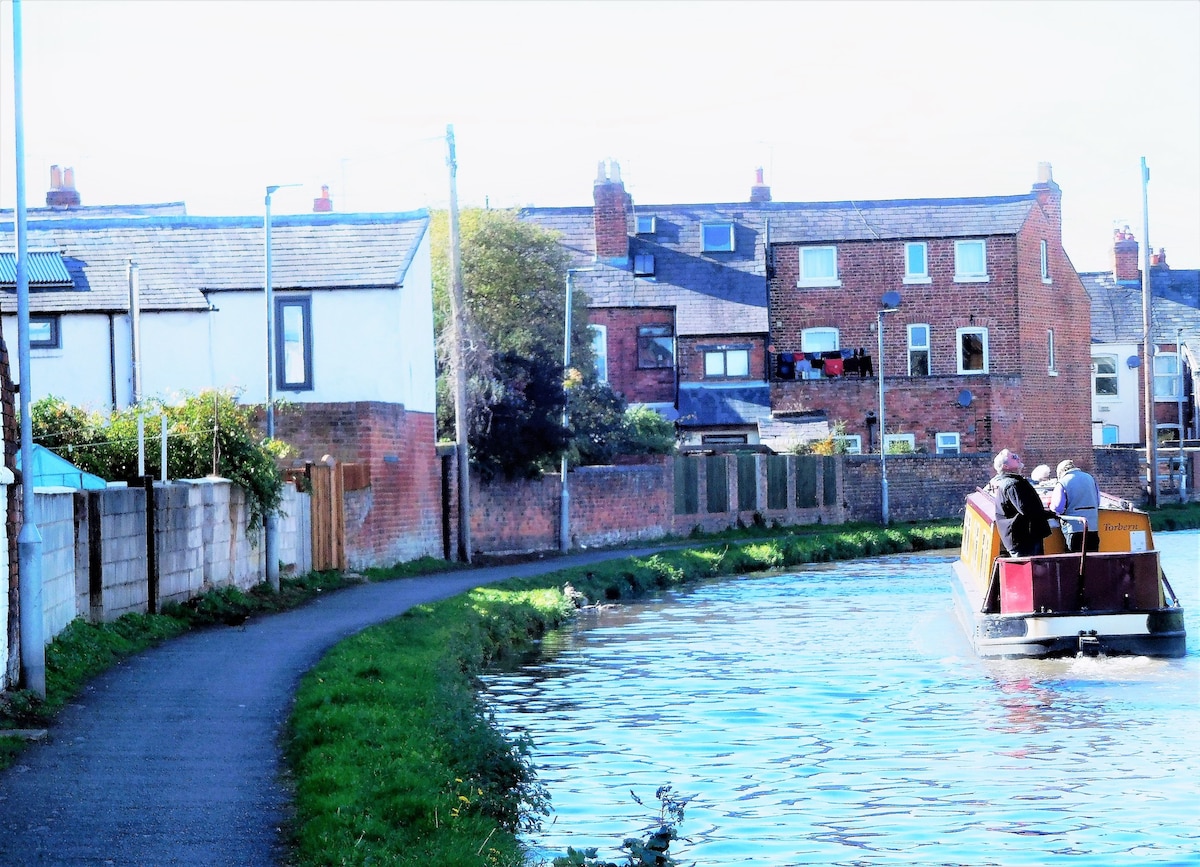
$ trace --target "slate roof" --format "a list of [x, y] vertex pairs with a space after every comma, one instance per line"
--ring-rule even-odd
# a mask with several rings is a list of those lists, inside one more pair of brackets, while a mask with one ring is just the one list
[[[764, 333], [768, 332], [765, 244], [818, 243], [858, 240], [948, 237], [982, 237], [1017, 233], [1038, 201], [1033, 193], [1015, 196], [970, 198], [806, 203], [781, 202], [634, 206], [632, 214], [656, 217], [654, 235], [630, 235], [630, 265], [638, 254], [654, 255], [654, 279], [633, 277], [632, 268], [596, 262], [592, 207], [526, 208], [519, 211], [520, 218], [559, 234], [574, 268], [581, 269], [574, 284], [587, 294], [592, 307], [674, 306], [678, 336]], [[735, 252], [701, 253], [700, 233], [703, 222], [729, 220], [735, 225]]]
[[695, 426], [738, 425], [755, 424], [762, 418], [770, 416], [770, 390], [766, 382], [755, 385], [737, 386], [684, 386], [679, 389], [678, 405], [680, 421], [684, 426]]
[[[30, 292], [30, 310], [36, 313], [83, 312], [119, 312], [128, 310], [127, 262], [131, 259], [138, 265], [143, 310], [207, 310], [206, 292], [261, 291], [265, 281], [263, 217], [211, 217], [159, 216], [69, 219], [58, 214], [50, 219], [28, 220], [28, 250], [58, 251], [72, 280], [72, 288]], [[400, 287], [429, 223], [427, 210], [400, 213], [292, 215], [273, 217], [273, 282], [276, 290]], [[16, 311], [15, 283], [0, 283], [0, 312]], [[0, 223], [0, 248], [14, 249], [13, 222]]]
[[[73, 206], [69, 208], [26, 207], [27, 219], [61, 219], [70, 220], [119, 217], [166, 216], [186, 216], [186, 203], [180, 202], [143, 204]], [[0, 223], [15, 220], [15, 210], [10, 208], [0, 209]]]
[[[1151, 321], [1152, 337], [1156, 344], [1175, 344], [1178, 330], [1182, 328], [1182, 340], [1193, 358], [1200, 357], [1200, 270], [1153, 270], [1151, 275], [1153, 291]], [[1142, 289], [1140, 283], [1117, 283], [1110, 272], [1086, 272], [1079, 275], [1091, 302], [1091, 337], [1093, 343], [1143, 343]]]

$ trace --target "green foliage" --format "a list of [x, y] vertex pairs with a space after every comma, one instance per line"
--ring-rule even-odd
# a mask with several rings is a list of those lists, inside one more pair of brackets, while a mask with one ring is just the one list
[[[552, 862], [552, 867], [679, 867], [679, 863], [669, 852], [670, 843], [679, 838], [678, 827], [683, 821], [686, 807], [691, 798], [673, 794], [671, 785], [660, 786], [655, 795], [659, 802], [659, 808], [649, 825], [640, 832], [642, 836], [625, 839], [621, 848], [627, 853], [624, 865], [598, 859], [598, 847], [591, 847], [581, 850], [569, 847], [565, 856], [556, 857]], [[631, 790], [631, 797], [640, 806], [644, 806], [644, 802]]]
[[255, 426], [256, 407], [238, 404], [234, 392], [213, 390], [186, 396], [174, 406], [155, 399], [105, 416], [68, 405], [64, 400], [50, 395], [31, 405], [31, 418], [34, 440], [68, 459], [81, 468], [111, 481], [131, 481], [137, 479], [138, 419], [141, 415], [146, 444], [145, 473], [156, 477], [161, 474], [160, 451], [157, 445], [163, 415], [168, 423], [167, 478], [201, 478], [214, 472], [238, 485], [246, 494], [251, 531], [261, 526], [264, 515], [279, 508], [283, 478], [279, 463], [289, 449], [283, 441], [262, 441]]
[[823, 438], [795, 444], [789, 450], [790, 454], [805, 455], [811, 454], [829, 456], [848, 453], [848, 446], [844, 438], [846, 434], [846, 421], [835, 421], [830, 427], [829, 433]]
[[669, 454], [675, 451], [676, 443], [676, 432], [674, 423], [648, 407], [631, 407], [626, 410], [621, 430], [617, 453], [626, 455], [649, 454]]

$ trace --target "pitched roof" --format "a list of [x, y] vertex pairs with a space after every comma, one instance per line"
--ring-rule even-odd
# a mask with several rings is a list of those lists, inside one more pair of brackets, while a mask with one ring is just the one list
[[[1152, 311], [1151, 322], [1153, 342], [1157, 344], [1175, 343], [1177, 334], [1182, 330], [1182, 339], [1194, 356], [1200, 353], [1200, 270], [1154, 270], [1152, 274]], [[1142, 289], [1140, 284], [1115, 281], [1111, 272], [1086, 272], [1079, 275], [1091, 302], [1091, 337], [1093, 343], [1143, 343]]]
[[[265, 280], [264, 231], [262, 217], [194, 217], [182, 216], [66, 219], [58, 217], [28, 222], [28, 248], [58, 251], [73, 283], [70, 289], [30, 292], [31, 312], [114, 312], [128, 310], [128, 262], [137, 263], [143, 310], [200, 310], [208, 308], [207, 292], [262, 290]], [[423, 211], [373, 214], [319, 214], [275, 217], [272, 221], [273, 283], [276, 290], [399, 287], [428, 228], [428, 212]], [[16, 311], [15, 292], [0, 292], [0, 312]], [[0, 243], [11, 248], [12, 223], [0, 223]]]
[[754, 424], [761, 419], [770, 416], [770, 399], [769, 386], [764, 383], [753, 385], [681, 387], [679, 391], [679, 422], [686, 426], [737, 425]]

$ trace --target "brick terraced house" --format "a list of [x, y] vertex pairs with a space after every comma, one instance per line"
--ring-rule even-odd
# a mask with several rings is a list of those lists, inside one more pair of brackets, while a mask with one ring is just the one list
[[[560, 233], [576, 267], [575, 284], [588, 294], [601, 364], [611, 385], [631, 402], [652, 405], [677, 421], [689, 444], [760, 444], [778, 450], [838, 429], [852, 451], [878, 449], [878, 374], [887, 378], [886, 438], [926, 453], [990, 452], [1006, 446], [1022, 450], [1027, 464], [1072, 459], [1090, 464], [1089, 298], [1062, 245], [1060, 190], [1045, 162], [1029, 194], [996, 197], [821, 203], [773, 202], [760, 172], [747, 203], [635, 206], [614, 166], [600, 166], [592, 208], [527, 208], [520, 216]], [[899, 293], [898, 307], [881, 315], [888, 293]], [[883, 364], [877, 357], [879, 321], [884, 325]]]

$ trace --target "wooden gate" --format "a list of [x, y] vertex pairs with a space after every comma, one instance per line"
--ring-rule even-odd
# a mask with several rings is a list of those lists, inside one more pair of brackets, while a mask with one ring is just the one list
[[311, 487], [311, 498], [312, 570], [317, 571], [342, 570], [346, 569], [344, 509], [344, 480], [343, 465], [336, 463], [310, 463], [305, 467]]

